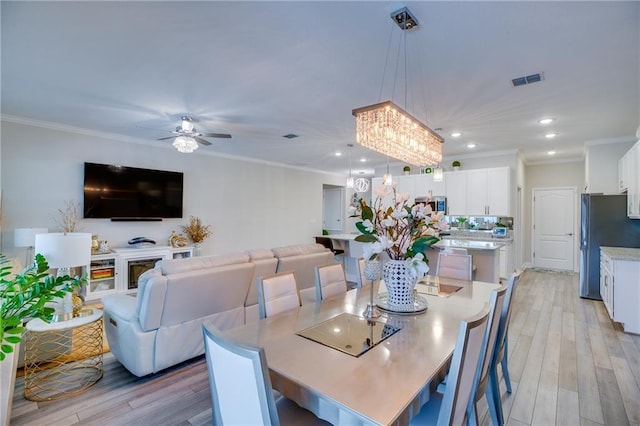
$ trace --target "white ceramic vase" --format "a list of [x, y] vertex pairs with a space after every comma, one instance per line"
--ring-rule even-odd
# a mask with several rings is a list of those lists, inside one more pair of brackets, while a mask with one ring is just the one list
[[414, 302], [413, 293], [418, 277], [413, 276], [407, 267], [405, 260], [388, 260], [383, 267], [383, 278], [388, 294], [388, 303], [390, 307], [401, 310], [413, 307]]

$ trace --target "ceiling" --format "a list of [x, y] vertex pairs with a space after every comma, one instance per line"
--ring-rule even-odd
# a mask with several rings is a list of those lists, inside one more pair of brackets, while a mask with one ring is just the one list
[[[556, 149], [555, 161], [582, 158], [585, 142], [633, 141], [639, 123], [640, 2], [452, 2], [268, 2], [93, 2], [2, 2], [1, 105], [3, 119], [80, 129], [86, 134], [106, 135], [125, 142], [143, 142], [169, 147], [172, 140], [156, 141], [178, 125], [182, 114], [195, 117], [198, 131], [233, 134], [233, 139], [209, 139], [213, 144], [188, 155], [220, 153], [345, 174], [350, 166], [347, 144], [355, 143], [353, 108], [391, 99], [440, 132], [445, 139], [443, 151], [446, 158], [520, 151], [528, 164], [548, 160], [547, 150]], [[421, 26], [406, 33], [407, 59], [398, 54], [402, 33], [390, 18], [390, 13], [406, 5], [418, 19]], [[357, 145], [351, 148], [353, 169], [371, 171], [387, 159]], [[544, 75], [541, 81], [514, 88], [511, 79], [536, 73]], [[546, 127], [536, 122], [545, 116], [556, 120]], [[557, 131], [556, 139], [546, 140], [544, 134]], [[449, 136], [455, 129], [464, 133], [458, 139]], [[408, 79], [404, 79], [403, 63], [408, 63]], [[289, 132], [300, 136], [293, 139], [282, 138]], [[478, 145], [472, 150], [465, 145], [471, 141]], [[348, 153], [338, 158], [334, 154], [337, 150]]]

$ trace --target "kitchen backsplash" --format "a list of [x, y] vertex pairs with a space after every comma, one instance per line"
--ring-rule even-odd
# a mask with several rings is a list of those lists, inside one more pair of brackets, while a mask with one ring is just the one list
[[509, 230], [513, 230], [513, 218], [509, 217], [473, 216], [466, 217], [464, 216], [446, 216], [447, 220], [453, 229], [460, 230], [491, 230], [497, 226], [507, 227]]

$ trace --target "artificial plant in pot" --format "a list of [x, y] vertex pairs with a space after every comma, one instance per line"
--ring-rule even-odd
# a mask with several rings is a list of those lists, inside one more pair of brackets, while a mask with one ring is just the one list
[[[62, 297], [76, 288], [85, 283], [86, 279], [77, 277], [73, 278], [68, 276], [54, 277], [48, 273], [49, 266], [43, 255], [37, 254], [34, 262], [23, 271], [8, 279], [12, 269], [7, 258], [0, 253], [0, 364], [3, 368], [3, 372], [8, 371], [8, 377], [2, 377], [2, 387], [0, 391], [0, 406], [2, 413], [2, 420], [0, 424], [6, 424], [8, 420], [16, 373], [14, 359], [17, 359], [17, 345], [21, 342], [24, 329], [24, 320], [38, 318], [47, 322], [51, 321], [55, 309], [45, 305], [49, 302]], [[8, 358], [12, 359], [11, 366], [5, 368], [9, 362]]]
[[34, 263], [29, 266], [21, 273], [17, 274], [12, 279], [5, 279], [10, 275], [11, 269], [5, 256], [0, 253], [0, 361], [4, 360], [6, 354], [13, 352], [13, 346], [21, 341], [21, 336], [24, 330], [23, 325], [24, 320], [28, 318], [38, 318], [50, 323], [55, 309], [45, 305], [48, 301], [63, 297], [66, 292], [70, 292], [84, 283], [87, 279], [78, 277], [72, 278], [68, 276], [54, 277], [48, 273], [49, 266], [45, 258], [40, 254], [36, 254]]

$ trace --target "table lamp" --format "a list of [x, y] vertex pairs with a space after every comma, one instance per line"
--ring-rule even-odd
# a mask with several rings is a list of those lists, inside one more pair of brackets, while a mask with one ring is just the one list
[[[91, 260], [91, 233], [47, 233], [45, 234], [37, 234], [35, 238], [35, 252], [43, 255], [51, 268], [57, 268], [57, 276], [70, 275], [71, 267], [88, 266]], [[73, 305], [71, 293], [66, 293], [62, 303], [56, 304], [56, 313], [58, 320], [70, 319], [73, 315]]]
[[14, 231], [14, 247], [27, 247], [25, 258], [25, 267], [31, 264], [34, 255], [33, 251], [35, 244], [35, 236], [38, 234], [48, 233], [48, 228], [33, 228], [16, 228]]

